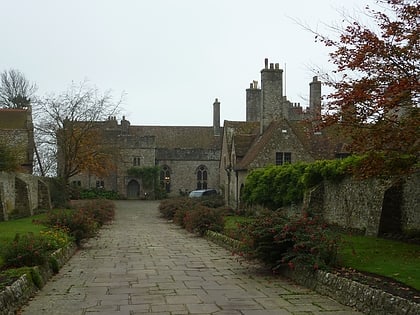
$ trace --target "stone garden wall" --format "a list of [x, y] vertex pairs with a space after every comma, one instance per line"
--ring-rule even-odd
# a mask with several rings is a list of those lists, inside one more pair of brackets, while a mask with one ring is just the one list
[[326, 181], [321, 185], [309, 192], [305, 197], [305, 205], [323, 214], [324, 219], [329, 223], [343, 227], [362, 231], [367, 235], [375, 236], [383, 232], [416, 232], [420, 231], [420, 171], [404, 178], [398, 178], [385, 180], [376, 178], [364, 180], [360, 180], [352, 178], [347, 178], [341, 181], [337, 182]]
[[51, 209], [51, 204], [49, 190], [47, 183], [40, 177], [34, 176], [29, 174], [0, 172], [0, 221], [10, 220], [9, 218], [30, 216], [35, 214], [40, 210]]

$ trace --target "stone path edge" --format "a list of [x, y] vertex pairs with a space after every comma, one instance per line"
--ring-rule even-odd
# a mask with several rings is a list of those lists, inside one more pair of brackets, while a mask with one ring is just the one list
[[[27, 274], [23, 274], [20, 278], [0, 292], [0, 315], [12, 315], [22, 306], [29, 301], [30, 298], [39, 290], [31, 280]], [[52, 254], [51, 257], [55, 258], [58, 264], [58, 268], [61, 269], [64, 264], [74, 255], [78, 248], [73, 242], [66, 247], [59, 249]], [[37, 266], [38, 267], [33, 267], [41, 277], [40, 287], [42, 288], [54, 273], [50, 266], [46, 266], [41, 268]]]
[[[292, 269], [285, 267], [279, 270], [280, 274], [296, 282], [325, 296], [327, 296], [343, 304], [354, 308], [366, 314], [383, 314], [406, 315], [415, 315], [420, 314], [420, 304], [406, 299], [368, 286], [353, 280], [331, 273], [320, 270], [315, 271], [311, 271], [300, 268]], [[209, 240], [225, 248], [234, 252], [240, 248], [240, 242], [225, 235], [212, 231], [207, 231], [205, 237]]]
[[[368, 286], [346, 278], [324, 271], [310, 271], [298, 268], [291, 270], [288, 268], [281, 269], [281, 274], [293, 280], [299, 284], [311, 289], [321, 294], [332, 298], [345, 305], [353, 307], [367, 314], [380, 314], [378, 313], [401, 315], [415, 315], [420, 314], [420, 304], [408, 300]], [[10, 286], [7, 286], [4, 290], [0, 292], [0, 315], [11, 315], [29, 300], [32, 295], [38, 290], [25, 273]], [[212, 231], [207, 231], [205, 237], [211, 241], [223, 247], [233, 251], [238, 250], [240, 243], [236, 240], [230, 238], [225, 235]], [[52, 256], [57, 259], [58, 264], [60, 268], [73, 256], [77, 249], [76, 244], [72, 244], [65, 248], [57, 250]], [[42, 287], [53, 274], [53, 270], [43, 270], [39, 273], [42, 275]]]

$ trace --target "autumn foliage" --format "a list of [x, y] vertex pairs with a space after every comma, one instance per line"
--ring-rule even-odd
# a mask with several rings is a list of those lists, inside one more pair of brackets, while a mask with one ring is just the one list
[[339, 123], [345, 133], [351, 140], [351, 151], [360, 154], [373, 152], [392, 158], [403, 154], [418, 156], [419, 149], [420, 127], [420, 0], [378, 0], [380, 11], [369, 7], [364, 8], [366, 15], [370, 20], [369, 26], [364, 25], [362, 20], [347, 17], [337, 40], [318, 34], [315, 38], [334, 50], [329, 57], [335, 68], [334, 75], [326, 78], [326, 84], [334, 89], [327, 99], [327, 106], [322, 125], [326, 126]]

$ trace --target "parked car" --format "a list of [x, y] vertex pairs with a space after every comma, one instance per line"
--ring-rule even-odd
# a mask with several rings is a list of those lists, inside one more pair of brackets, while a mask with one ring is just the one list
[[205, 197], [209, 196], [213, 196], [217, 195], [217, 190], [215, 189], [203, 189], [201, 190], [195, 190], [190, 192], [189, 195], [190, 198]]

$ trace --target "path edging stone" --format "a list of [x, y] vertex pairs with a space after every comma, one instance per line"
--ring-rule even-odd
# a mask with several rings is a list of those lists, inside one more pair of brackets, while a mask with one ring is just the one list
[[[14, 315], [16, 310], [26, 303], [30, 298], [38, 289], [27, 274], [23, 274], [20, 278], [15, 281], [0, 292], [0, 315]], [[59, 249], [52, 253], [50, 257], [55, 258], [59, 269], [73, 256], [77, 249], [77, 247], [73, 242], [67, 246]], [[41, 281], [40, 285], [42, 288], [54, 273], [54, 272], [49, 265], [47, 266], [38, 267], [33, 267], [34, 271], [41, 276]]]
[[[343, 304], [354, 308], [366, 314], [378, 315], [382, 314], [409, 315], [415, 315], [420, 314], [420, 304], [392, 294], [383, 291], [344, 277], [331, 273], [320, 270], [313, 271], [302, 268], [296, 268], [292, 270], [287, 267], [279, 269], [279, 273], [293, 280], [299, 284], [311, 289], [325, 296], [330, 297]], [[205, 237], [211, 241], [229, 250], [236, 251], [241, 247], [240, 242], [220, 233], [212, 231], [207, 231]]]

